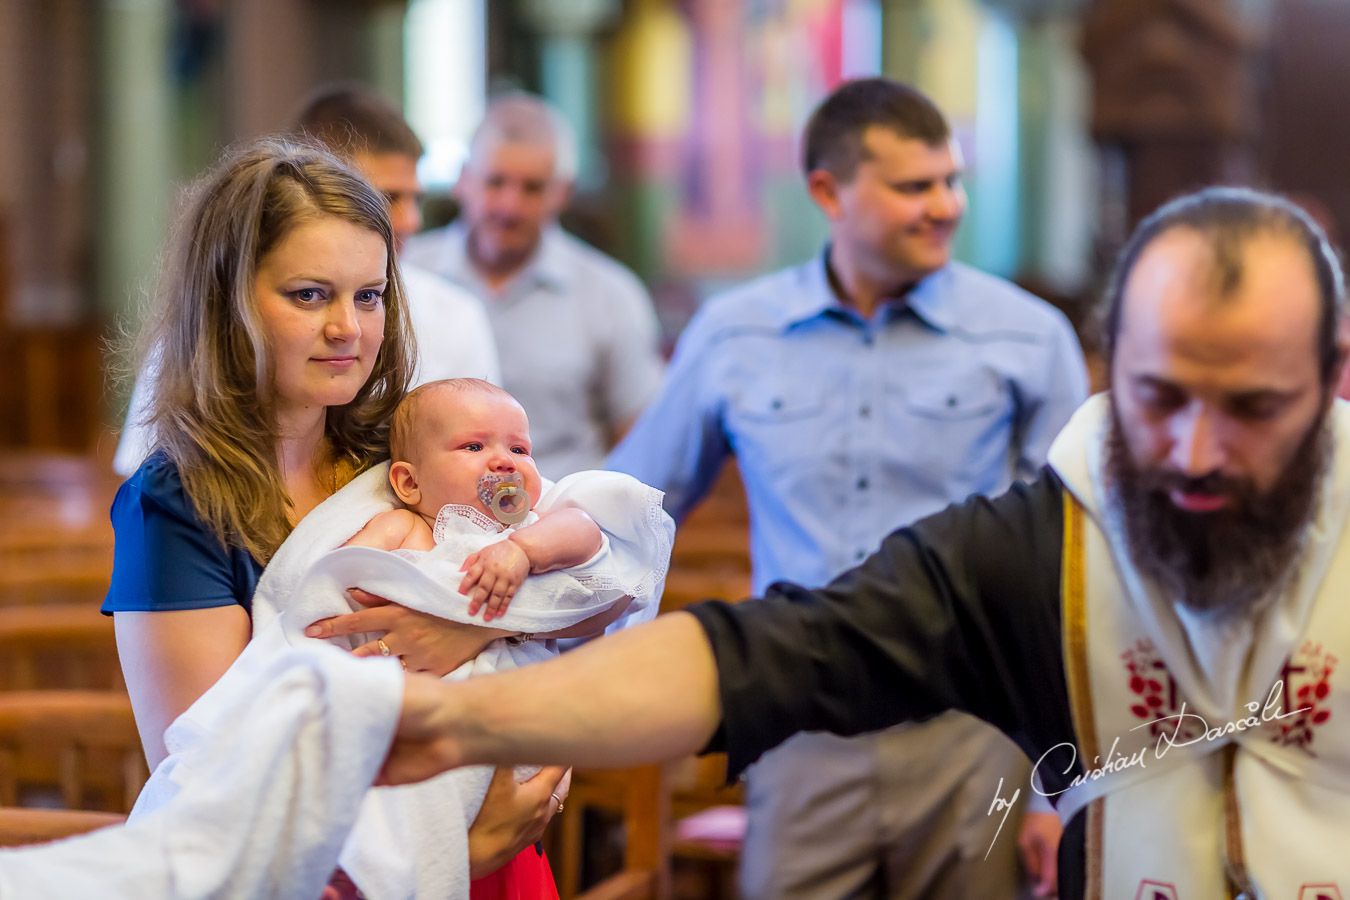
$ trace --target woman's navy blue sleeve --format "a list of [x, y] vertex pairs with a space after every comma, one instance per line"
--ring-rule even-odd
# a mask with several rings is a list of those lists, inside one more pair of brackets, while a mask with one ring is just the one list
[[224, 546], [199, 517], [185, 493], [176, 466], [161, 453], [153, 454], [119, 489], [110, 512], [115, 534], [114, 560], [111, 584], [102, 609], [103, 613], [188, 610], [237, 605], [249, 610], [261, 568], [242, 548]]

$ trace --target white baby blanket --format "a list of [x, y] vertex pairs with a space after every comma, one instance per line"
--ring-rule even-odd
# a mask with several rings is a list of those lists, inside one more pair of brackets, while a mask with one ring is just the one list
[[333, 870], [361, 800], [387, 752], [401, 706], [403, 679], [398, 667], [388, 660], [359, 660], [325, 647], [294, 649], [266, 662], [259, 657], [233, 671], [233, 691], [216, 696], [232, 726], [175, 758], [183, 785], [173, 802], [120, 826], [40, 847], [0, 851], [0, 899], [59, 900], [93, 897], [127, 900], [317, 898]]
[[[255, 640], [284, 612], [284, 631], [293, 642], [314, 619], [360, 608], [342, 594], [350, 586], [381, 594], [377, 587], [388, 587], [390, 598], [408, 607], [463, 622], [484, 624], [465, 615], [464, 599], [453, 589], [460, 581], [459, 565], [466, 554], [505, 537], [505, 533], [466, 533], [467, 529], [451, 529], [453, 536], [418, 561], [366, 548], [338, 548], [376, 514], [397, 507], [384, 463], [364, 473], [305, 517], [270, 562], [256, 591], [252, 611]], [[618, 472], [587, 471], [569, 475], [555, 484], [547, 482], [536, 512], [572, 506], [585, 510], [605, 534], [605, 548], [583, 566], [530, 578], [510, 605], [507, 616], [492, 622], [492, 627], [538, 633], [573, 624], [608, 607], [621, 596], [633, 596], [624, 624], [647, 620], [655, 614], [673, 540], [674, 524], [661, 507], [662, 493]], [[359, 575], [360, 583], [348, 581], [335, 593], [328, 589], [337, 581]]]
[[[303, 636], [303, 628], [315, 620], [360, 608], [345, 595], [354, 586], [414, 609], [462, 622], [484, 624], [466, 615], [467, 600], [456, 592], [465, 555], [506, 535], [462, 528], [431, 552], [404, 555], [366, 548], [340, 546], [376, 514], [396, 506], [385, 464], [363, 474], [303, 518], [264, 571], [253, 600], [254, 638], [231, 670], [170, 727], [164, 736], [170, 756], [152, 775], [132, 814], [134, 818], [162, 806], [186, 784], [176, 762], [182, 755], [238, 723], [219, 698], [236, 691], [235, 669], [253, 667], [256, 659], [272, 659], [291, 646], [316, 642]], [[661, 493], [617, 472], [582, 472], [547, 486], [537, 511], [576, 505], [593, 517], [606, 537], [601, 552], [580, 567], [528, 578], [494, 628], [535, 633], [566, 627], [604, 610], [624, 596], [634, 597], [625, 618], [630, 622], [645, 620], [656, 612], [675, 527], [661, 507]], [[364, 798], [359, 816], [339, 862], [370, 900], [421, 897], [468, 897], [467, 829], [478, 811], [492, 771], [480, 767], [453, 771], [419, 785], [371, 790]], [[550, 658], [552, 652], [537, 640], [516, 645], [498, 640], [447, 678], [464, 678]], [[345, 649], [363, 642], [371, 636], [360, 635], [338, 641]]]

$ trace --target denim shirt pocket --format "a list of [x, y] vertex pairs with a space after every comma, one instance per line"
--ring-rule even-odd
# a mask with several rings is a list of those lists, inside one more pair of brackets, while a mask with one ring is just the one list
[[824, 454], [827, 406], [825, 388], [820, 382], [803, 380], [789, 383], [747, 385], [730, 398], [730, 429], [736, 454], [758, 458], [767, 471], [780, 475], [794, 472], [803, 460], [816, 460]]
[[819, 383], [805, 383], [751, 386], [733, 398], [732, 406], [738, 418], [770, 425], [783, 425], [817, 416], [824, 408], [824, 391]]
[[958, 500], [972, 491], [989, 489], [1007, 478], [1012, 430], [1012, 406], [1007, 388], [995, 373], [981, 367], [959, 371], [950, 371], [926, 381], [912, 380], [895, 384], [892, 433], [906, 436], [904, 454], [915, 468], [940, 485], [949, 500]]
[[960, 373], [949, 373], [933, 380], [904, 383], [900, 390], [905, 409], [916, 417], [943, 421], [956, 421], [986, 417], [1005, 403], [1003, 385], [995, 374], [982, 368]]

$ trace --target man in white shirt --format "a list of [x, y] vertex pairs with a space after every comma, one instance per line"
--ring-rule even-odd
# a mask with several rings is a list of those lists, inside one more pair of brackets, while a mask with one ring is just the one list
[[403, 257], [473, 291], [484, 303], [497, 340], [504, 385], [522, 404], [530, 418], [540, 472], [554, 479], [578, 470], [601, 467], [605, 455], [658, 390], [664, 366], [658, 348], [658, 326], [650, 298], [633, 272], [561, 230], [556, 220], [567, 199], [575, 171], [576, 147], [566, 123], [543, 101], [520, 93], [494, 99], [472, 138], [469, 156], [455, 189], [462, 215], [452, 225], [413, 237]]
[[[416, 169], [424, 147], [396, 107], [385, 98], [360, 85], [342, 84], [324, 87], [310, 97], [296, 117], [293, 131], [323, 144], [347, 161], [387, 198], [398, 253], [421, 226], [420, 202], [422, 191]], [[500, 385], [501, 375], [493, 333], [481, 302], [469, 292], [401, 259], [399, 268], [405, 285], [412, 327], [418, 343], [419, 364], [414, 383], [457, 377], [479, 377]], [[137, 379], [124, 429], [114, 459], [114, 470], [129, 476], [152, 450], [153, 441], [145, 422], [154, 381], [152, 359]]]

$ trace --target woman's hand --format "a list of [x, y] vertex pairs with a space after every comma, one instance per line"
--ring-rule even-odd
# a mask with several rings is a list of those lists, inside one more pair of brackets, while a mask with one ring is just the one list
[[525, 783], [516, 783], [510, 766], [496, 769], [480, 810], [469, 831], [470, 878], [482, 877], [499, 869], [525, 848], [541, 838], [548, 823], [561, 807], [570, 788], [571, 770], [560, 767], [545, 767]]
[[352, 652], [356, 656], [397, 655], [409, 671], [425, 671], [441, 677], [475, 656], [492, 640], [509, 635], [513, 632], [459, 623], [411, 610], [357, 588], [351, 588], [348, 594], [367, 609], [316, 621], [304, 630], [307, 637], [325, 638], [367, 632], [383, 632], [382, 638], [356, 647]]

